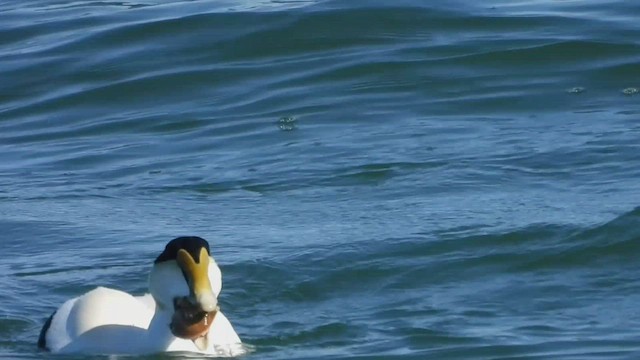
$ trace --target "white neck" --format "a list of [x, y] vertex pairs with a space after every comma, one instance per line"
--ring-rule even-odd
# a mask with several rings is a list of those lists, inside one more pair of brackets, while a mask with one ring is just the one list
[[173, 335], [170, 328], [170, 324], [173, 316], [173, 311], [161, 306], [156, 303], [156, 308], [155, 313], [149, 325], [148, 332], [149, 339], [148, 343], [153, 345], [153, 349], [150, 349], [150, 352], [182, 351], [197, 352], [201, 352], [191, 340], [179, 338]]
[[156, 303], [155, 313], [149, 325], [148, 331], [148, 335], [151, 341], [148, 343], [152, 344], [155, 349], [151, 349], [156, 352], [165, 351], [170, 348], [169, 347], [177, 338], [171, 333], [170, 326], [172, 316], [172, 312], [162, 307]]

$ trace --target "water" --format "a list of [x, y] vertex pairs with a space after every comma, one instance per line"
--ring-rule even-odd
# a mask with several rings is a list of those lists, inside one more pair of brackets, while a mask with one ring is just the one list
[[[37, 334], [46, 317], [65, 300], [99, 285], [143, 293], [150, 264], [170, 238], [184, 234], [207, 237], [225, 278], [221, 304], [243, 340], [255, 349], [246, 359], [406, 358], [412, 359], [637, 359], [640, 355], [640, 288], [638, 255], [640, 251], [640, 33], [637, 1], [450, 1], [427, 5], [421, 1], [190, 1], [152, 0], [123, 2], [30, 0], [0, 2], [0, 281], [0, 357], [7, 359], [52, 358], [36, 349]], [[59, 359], [101, 358], [85, 356], [55, 356]]]

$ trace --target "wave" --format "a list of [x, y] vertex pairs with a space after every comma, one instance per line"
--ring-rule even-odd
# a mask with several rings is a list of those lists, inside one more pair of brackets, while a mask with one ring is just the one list
[[[470, 281], [504, 275], [535, 275], [539, 273], [586, 269], [592, 266], [615, 267], [630, 265], [635, 261], [640, 235], [640, 207], [605, 224], [589, 229], [552, 225], [534, 225], [521, 229], [500, 234], [473, 235], [460, 237], [446, 235], [447, 231], [443, 231], [440, 235], [420, 236], [410, 238], [377, 240], [361, 243], [307, 248], [304, 252], [270, 260], [234, 264], [228, 268], [233, 280], [244, 283], [246, 293], [257, 295], [253, 301], [259, 303], [266, 300], [291, 301], [319, 301], [341, 294], [352, 296], [360, 291], [379, 291], [406, 289], [415, 289], [444, 284], [451, 281]], [[277, 293], [260, 293], [270, 290], [273, 283], [278, 283]], [[329, 293], [324, 291], [329, 287], [333, 290]], [[293, 274], [289, 269], [297, 269]]]
[[[558, 357], [601, 353], [612, 344], [621, 345], [620, 354], [626, 353], [634, 346], [628, 341], [602, 339], [585, 344], [576, 341], [573, 334], [587, 334], [588, 328], [569, 324], [572, 314], [591, 311], [583, 304], [603, 301], [599, 295], [611, 292], [631, 294], [638, 285], [627, 268], [634, 265], [640, 233], [640, 207], [592, 229], [541, 224], [499, 234], [460, 236], [446, 234], [417, 236], [413, 238], [376, 240], [339, 246], [308, 247], [304, 251], [255, 261], [235, 263], [224, 268], [227, 283], [241, 286], [242, 290], [229, 288], [225, 294], [225, 306], [248, 310], [247, 314], [263, 324], [247, 338], [259, 351], [272, 352], [301, 342], [315, 346], [348, 346], [364, 353], [383, 351], [392, 356], [404, 349], [413, 354], [435, 357], [472, 352], [523, 354], [554, 354]], [[338, 308], [341, 315], [339, 322], [330, 314]], [[580, 348], [569, 355], [562, 350], [567, 348]], [[246, 326], [241, 319], [238, 326]]]

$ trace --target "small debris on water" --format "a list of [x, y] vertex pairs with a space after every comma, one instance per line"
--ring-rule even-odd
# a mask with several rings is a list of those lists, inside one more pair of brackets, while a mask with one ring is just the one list
[[278, 128], [283, 131], [291, 131], [296, 129], [297, 127], [297, 120], [295, 117], [291, 116], [284, 116], [286, 117], [281, 117], [278, 121]]
[[567, 90], [566, 91], [567, 93], [574, 94], [579, 94], [584, 92], [587, 90], [583, 87], [574, 87]]
[[640, 91], [638, 88], [632, 87], [630, 87], [623, 90], [622, 91], [623, 94], [629, 96], [635, 95], [639, 93]]

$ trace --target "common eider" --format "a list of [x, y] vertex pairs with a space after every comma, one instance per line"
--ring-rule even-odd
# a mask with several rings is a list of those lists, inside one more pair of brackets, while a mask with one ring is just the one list
[[99, 287], [63, 303], [48, 319], [43, 327], [38, 340], [38, 346], [54, 353], [114, 354], [145, 354], [180, 351], [220, 356], [237, 356], [245, 353], [245, 349], [230, 322], [220, 310], [218, 300], [222, 285], [221, 270], [211, 256], [208, 242], [200, 237], [177, 237], [168, 243], [163, 251], [155, 260], [149, 276], [149, 295], [134, 296], [120, 290]]

